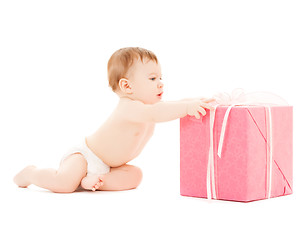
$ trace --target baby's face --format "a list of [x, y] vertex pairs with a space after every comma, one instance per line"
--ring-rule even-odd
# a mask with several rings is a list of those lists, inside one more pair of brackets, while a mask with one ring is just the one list
[[163, 89], [163, 83], [161, 82], [162, 78], [160, 65], [153, 61], [145, 59], [144, 63], [139, 60], [135, 62], [133, 66], [129, 75], [129, 80], [131, 80], [132, 92], [131, 98], [141, 101], [146, 104], [153, 104], [158, 102], [162, 99]]

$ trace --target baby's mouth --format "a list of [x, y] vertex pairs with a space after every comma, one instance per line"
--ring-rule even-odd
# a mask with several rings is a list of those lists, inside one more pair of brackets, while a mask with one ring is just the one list
[[161, 97], [163, 93], [163, 92], [162, 92], [157, 95], [159, 97]]

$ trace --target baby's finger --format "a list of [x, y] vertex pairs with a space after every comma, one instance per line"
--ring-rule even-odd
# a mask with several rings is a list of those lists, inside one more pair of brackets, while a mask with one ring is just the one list
[[197, 118], [195, 119], [200, 119], [200, 116], [198, 112], [197, 112], [193, 115]]
[[212, 105], [204, 103], [203, 103], [200, 105], [204, 108], [208, 109], [213, 110], [214, 108]]
[[206, 112], [204, 108], [200, 107], [198, 110], [204, 117], [206, 114]]
[[206, 103], [212, 102], [216, 100], [213, 98], [201, 98], [201, 102], [202, 101]]

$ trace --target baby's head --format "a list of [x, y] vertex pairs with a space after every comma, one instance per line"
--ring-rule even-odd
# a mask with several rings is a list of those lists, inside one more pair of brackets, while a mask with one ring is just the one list
[[116, 51], [109, 60], [108, 65], [108, 73], [109, 85], [115, 93], [116, 93], [121, 97], [126, 97], [144, 102], [146, 104], [150, 104], [155, 103], [161, 100], [163, 89], [163, 85], [161, 82], [161, 70], [160, 65], [154, 53], [145, 49], [137, 47], [132, 47], [128, 48], [123, 48]]

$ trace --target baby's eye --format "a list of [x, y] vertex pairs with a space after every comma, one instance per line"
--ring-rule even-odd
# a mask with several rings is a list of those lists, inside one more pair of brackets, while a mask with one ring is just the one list
[[152, 78], [150, 78], [150, 80], [155, 81], [156, 78], [154, 77]]

